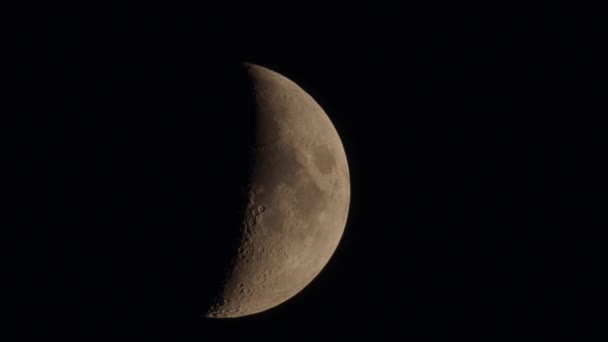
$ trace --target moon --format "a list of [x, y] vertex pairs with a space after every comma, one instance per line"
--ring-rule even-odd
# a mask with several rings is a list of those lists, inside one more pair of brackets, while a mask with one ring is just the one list
[[204, 316], [211, 318], [228, 318], [252, 315], [275, 307], [296, 295], [310, 283], [324, 268], [335, 251], [343, 234], [348, 215], [350, 199], [350, 179], [346, 154], [336, 129], [320, 105], [298, 85], [278, 73], [257, 65], [245, 64], [245, 70], [252, 84], [252, 94], [255, 99], [255, 145], [252, 150], [253, 162], [250, 183], [248, 189], [248, 201], [242, 224], [240, 242], [228, 274], [217, 299]]

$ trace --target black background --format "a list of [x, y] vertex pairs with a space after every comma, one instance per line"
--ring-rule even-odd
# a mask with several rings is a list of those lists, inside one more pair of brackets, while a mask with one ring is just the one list
[[[278, 8], [238, 7], [227, 10], [197, 10], [190, 13], [153, 15], [139, 11], [117, 16], [96, 13], [46, 18], [43, 25], [26, 27], [33, 39], [24, 60], [36, 72], [30, 86], [38, 96], [40, 134], [33, 143], [41, 154], [47, 193], [38, 240], [45, 270], [31, 286], [43, 298], [31, 310], [45, 322], [32, 321], [29, 329], [62, 334], [188, 337], [205, 340], [248, 338], [276, 341], [367, 339], [431, 340], [451, 338], [585, 335], [593, 325], [598, 251], [591, 241], [600, 190], [599, 109], [592, 100], [599, 95], [599, 18], [543, 15], [510, 15], [494, 9], [478, 16], [472, 9], [419, 11], [411, 9], [354, 7], [338, 10], [293, 5]], [[206, 104], [221, 98], [232, 87], [219, 76], [232, 63], [243, 61], [263, 65], [293, 80], [314, 97], [330, 116], [343, 142], [351, 170], [352, 198], [348, 222], [342, 241], [327, 267], [305, 290], [281, 306], [258, 315], [232, 320], [197, 319], [196, 283], [205, 278], [196, 267], [213, 263], [208, 254], [194, 252], [197, 243], [206, 244], [206, 232], [226, 223], [224, 218], [196, 214], [208, 208], [195, 192], [230, 197], [217, 171], [209, 171], [245, 132], [230, 130], [231, 117], [214, 118]], [[223, 180], [233, 172], [220, 163]]]

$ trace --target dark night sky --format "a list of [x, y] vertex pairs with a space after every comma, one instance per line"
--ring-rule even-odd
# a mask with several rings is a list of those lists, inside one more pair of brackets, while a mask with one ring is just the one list
[[[516, 336], [581, 335], [592, 325], [594, 262], [597, 249], [587, 244], [599, 206], [599, 160], [597, 109], [590, 100], [601, 93], [593, 85], [598, 48], [592, 34], [598, 29], [597, 21], [547, 16], [510, 16], [494, 10], [483, 16], [363, 8], [341, 11], [288, 7], [251, 14], [254, 9], [173, 16], [72, 17], [49, 20], [49, 25], [33, 29], [36, 53], [26, 60], [38, 69], [36, 91], [42, 93], [44, 139], [39, 136], [50, 187], [48, 213], [52, 221], [40, 235], [41, 244], [51, 240], [44, 254], [49, 272], [33, 288], [44, 295], [36, 315], [54, 318], [48, 328], [87, 336], [158, 335], [214, 341], [248, 338], [276, 341], [371, 339], [426, 340]], [[180, 248], [192, 233], [163, 233], [167, 226], [196, 226], [202, 230], [215, 228], [222, 220], [198, 222], [191, 209], [201, 203], [183, 194], [188, 187], [221, 192], [210, 174], [198, 177], [192, 163], [208, 164], [214, 147], [200, 145], [200, 136], [229, 148], [235, 132], [217, 132], [202, 102], [219, 93], [212, 90], [221, 83], [215, 73], [229, 62], [255, 62], [287, 76], [312, 95], [328, 114], [343, 140], [351, 171], [352, 195], [349, 219], [341, 244], [325, 270], [299, 296], [268, 312], [236, 320], [202, 320], [189, 317], [193, 309], [182, 301], [194, 291], [190, 286], [196, 253]]]

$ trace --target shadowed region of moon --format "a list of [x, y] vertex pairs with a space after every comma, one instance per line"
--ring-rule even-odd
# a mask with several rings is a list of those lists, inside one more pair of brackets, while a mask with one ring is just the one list
[[258, 313], [279, 305], [295, 295], [308, 285], [322, 270], [334, 252], [343, 233], [347, 218], [350, 196], [350, 185], [348, 165], [341, 141], [331, 121], [314, 99], [292, 81], [275, 72], [259, 66], [247, 64], [244, 71], [249, 78], [254, 102], [255, 142], [251, 151], [251, 176], [238, 241], [224, 281], [219, 289], [217, 298], [205, 315], [214, 318], [239, 317]]

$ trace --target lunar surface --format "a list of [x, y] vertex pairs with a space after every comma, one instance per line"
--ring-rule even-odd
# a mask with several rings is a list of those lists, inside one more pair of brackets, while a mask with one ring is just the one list
[[293, 297], [304, 288], [320, 273], [336, 249], [343, 233], [347, 219], [350, 197], [349, 171], [343, 145], [331, 121], [314, 99], [293, 82], [277, 73], [262, 67], [248, 64], [246, 70], [252, 82], [256, 108], [255, 116], [256, 126], [252, 176], [250, 181], [247, 207], [242, 224], [242, 238], [219, 297], [206, 314], [207, 317], [216, 318], [240, 317], [261, 312], [274, 307]]

